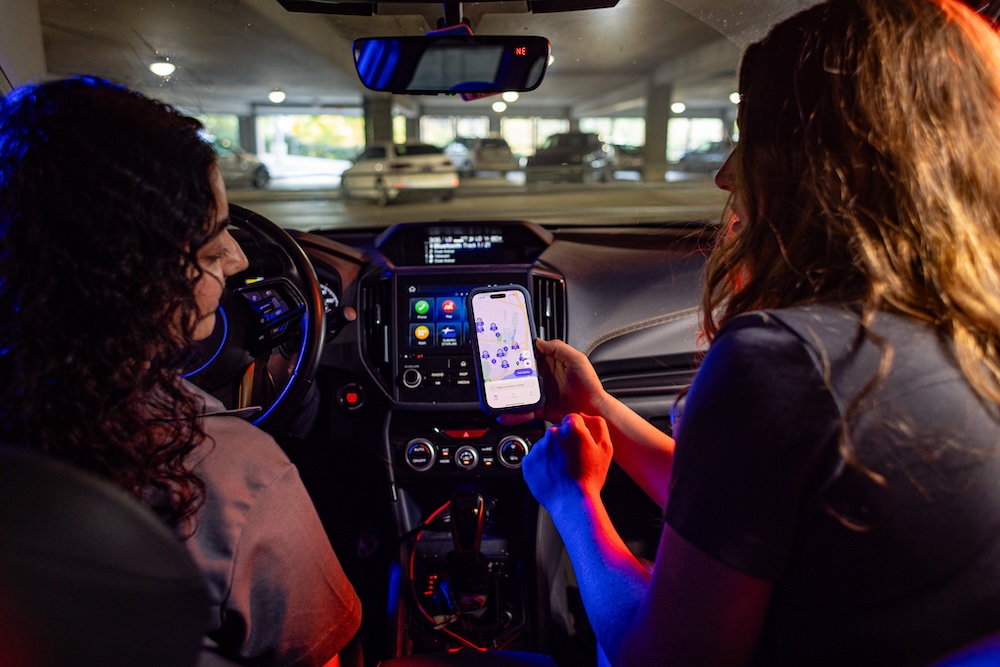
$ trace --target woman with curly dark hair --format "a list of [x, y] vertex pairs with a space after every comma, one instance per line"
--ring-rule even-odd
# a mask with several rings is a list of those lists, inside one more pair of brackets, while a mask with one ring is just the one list
[[357, 631], [361, 616], [358, 600], [342, 571], [296, 471], [272, 439], [181, 379], [180, 366], [189, 345], [211, 334], [226, 277], [247, 268], [247, 259], [228, 230], [228, 204], [213, 150], [200, 136], [201, 124], [152, 99], [101, 80], [80, 77], [21, 88], [0, 101], [0, 438], [70, 462], [112, 480], [158, 513], [178, 533], [204, 571], [214, 606], [209, 636], [221, 652], [235, 657], [263, 659], [266, 664], [336, 665], [338, 653]]

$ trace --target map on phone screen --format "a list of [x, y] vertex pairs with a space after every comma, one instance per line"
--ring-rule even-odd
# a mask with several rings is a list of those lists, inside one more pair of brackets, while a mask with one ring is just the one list
[[523, 294], [515, 289], [499, 292], [476, 294], [473, 299], [475, 334], [477, 338], [484, 386], [484, 396], [488, 405], [495, 408], [535, 404], [540, 398], [539, 385], [535, 365], [526, 302]]

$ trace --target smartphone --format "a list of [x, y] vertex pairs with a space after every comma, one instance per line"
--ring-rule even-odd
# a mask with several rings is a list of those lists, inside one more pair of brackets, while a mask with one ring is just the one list
[[487, 412], [494, 415], [509, 412], [525, 412], [540, 407], [543, 402], [543, 390], [534, 352], [535, 331], [529, 292], [519, 284], [475, 288], [467, 296], [467, 309], [471, 338], [476, 359], [474, 365], [481, 406]]

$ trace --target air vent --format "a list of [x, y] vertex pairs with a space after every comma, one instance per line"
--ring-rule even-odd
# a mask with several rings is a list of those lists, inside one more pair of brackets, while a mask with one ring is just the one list
[[566, 340], [566, 305], [565, 282], [562, 278], [555, 276], [536, 274], [532, 274], [532, 287], [536, 333], [538, 337], [548, 340], [557, 338], [562, 340]]
[[391, 332], [392, 312], [391, 281], [386, 278], [379, 278], [363, 284], [361, 294], [363, 321], [363, 352], [370, 368], [388, 390], [392, 383], [392, 351]]

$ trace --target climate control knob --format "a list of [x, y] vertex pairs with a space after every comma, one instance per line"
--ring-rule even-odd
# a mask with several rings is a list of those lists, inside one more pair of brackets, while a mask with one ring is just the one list
[[479, 453], [477, 449], [468, 445], [464, 445], [457, 449], [453, 457], [456, 465], [461, 469], [466, 470], [470, 470], [476, 467], [479, 462]]
[[415, 438], [406, 445], [404, 457], [406, 463], [413, 471], [422, 472], [428, 470], [434, 465], [437, 455], [434, 445], [428, 440], [424, 438]]
[[529, 450], [528, 442], [519, 436], [507, 436], [499, 442], [497, 449], [497, 455], [501, 464], [507, 468], [512, 469], [520, 468], [523, 459], [527, 454]]

